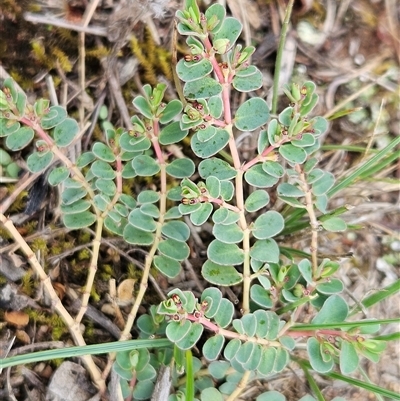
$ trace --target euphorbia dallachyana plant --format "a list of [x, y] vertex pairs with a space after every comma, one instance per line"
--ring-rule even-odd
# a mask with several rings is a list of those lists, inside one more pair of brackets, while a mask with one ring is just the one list
[[[119, 375], [123, 398], [138, 400], [154, 399], [154, 386], [159, 392], [160, 372], [167, 366], [171, 376], [166, 385], [172, 384], [168, 401], [198, 400], [231, 401], [238, 399], [249, 382], [273, 378], [285, 371], [291, 361], [302, 368], [312, 391], [300, 400], [307, 401], [324, 399], [313, 377], [315, 372], [398, 399], [391, 391], [348, 377], [360, 367], [360, 359], [365, 357], [376, 363], [385, 347], [385, 339], [376, 336], [381, 322], [354, 318], [361, 308], [350, 304], [342, 294], [344, 286], [337, 274], [339, 263], [319, 256], [318, 239], [326, 231], [344, 232], [347, 223], [340, 217], [347, 207], [330, 210], [329, 198], [340, 189], [333, 174], [318, 166], [320, 138], [328, 129], [326, 118], [312, 114], [318, 100], [314, 82], [293, 83], [285, 87], [286, 105], [278, 114], [271, 113], [267, 101], [256, 94], [263, 84], [262, 73], [250, 61], [255, 48], [238, 43], [243, 25], [235, 18], [226, 16], [225, 7], [214, 3], [201, 13], [196, 0], [186, 0], [184, 8], [176, 12], [178, 33], [186, 37], [188, 53], [176, 64], [176, 74], [183, 83], [183, 100], [164, 101], [166, 84], [144, 85], [142, 93], [132, 101], [137, 113], [131, 119], [132, 127], [128, 130], [107, 125], [104, 142], [95, 142], [89, 152], [82, 153], [74, 165], [62, 150], [69, 147], [79, 133], [78, 125], [61, 106], [51, 106], [45, 99], [29, 105], [24, 94], [17, 91], [12, 80], [7, 79], [0, 94], [0, 133], [8, 150], [19, 151], [35, 140], [34, 151], [26, 160], [31, 173], [51, 169], [48, 180], [53, 187], [62, 185], [61, 200], [62, 221], [67, 228], [80, 229], [95, 225], [90, 268], [80, 310], [74, 318], [65, 309], [53, 289], [49, 278], [29, 247], [2, 210], [1, 221], [21, 245], [74, 337], [76, 345], [84, 345], [84, 337], [75, 330], [85, 313], [95, 275], [103, 229], [132, 245], [144, 247], [146, 254], [140, 286], [120, 339], [127, 341], [134, 326], [141, 339], [151, 339], [145, 344], [117, 354], [112, 370]], [[150, 306], [149, 313], [136, 317], [144, 296], [152, 267], [169, 278], [175, 278], [191, 252], [188, 243], [192, 233], [183, 216], [195, 226], [212, 225], [212, 235], [200, 272], [208, 286], [197, 298], [191, 290], [173, 289], [161, 303]], [[135, 195], [123, 193], [123, 181], [153, 176], [158, 189], [146, 189]], [[258, 140], [254, 155], [244, 159], [235, 139], [240, 133], [249, 133]], [[87, 354], [83, 360], [100, 391], [106, 392], [105, 377]], [[305, 231], [309, 236], [309, 251], [303, 252], [288, 246], [287, 237]], [[188, 136], [196, 161], [180, 152], [170, 152], [170, 146], [180, 144], [184, 153], [188, 154], [182, 141]], [[256, 401], [286, 400], [276, 390], [257, 395]], [[234, 110], [231, 102], [232, 92], [250, 93], [247, 99]], [[222, 287], [232, 287], [241, 298], [238, 306], [225, 296]], [[378, 297], [371, 296], [362, 301], [366, 307], [378, 302]], [[386, 153], [400, 141], [394, 141], [386, 149]], [[396, 290], [391, 287], [385, 290], [389, 296]], [[193, 356], [192, 351], [196, 346], [199, 358]], [[271, 203], [272, 194], [281, 201]], [[302, 323], [307, 310], [308, 324]], [[114, 360], [110, 357], [107, 372]]]

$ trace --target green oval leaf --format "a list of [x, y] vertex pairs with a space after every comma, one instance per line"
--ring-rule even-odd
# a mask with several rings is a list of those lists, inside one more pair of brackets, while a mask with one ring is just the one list
[[5, 137], [19, 130], [20, 126], [20, 124], [18, 121], [10, 120], [4, 118], [0, 118], [0, 137]]
[[85, 212], [64, 215], [63, 218], [63, 222], [66, 227], [70, 229], [80, 229], [88, 227], [95, 223], [97, 219], [96, 215], [88, 211], [83, 211]]
[[311, 336], [307, 341], [307, 350], [311, 366], [316, 371], [320, 373], [326, 373], [332, 370], [333, 366], [334, 366], [334, 362], [332, 358], [326, 358], [325, 360], [321, 352], [321, 345], [318, 340]]
[[70, 145], [76, 136], [79, 132], [79, 126], [76, 120], [70, 118], [66, 118], [54, 128], [53, 135], [55, 143], [60, 147], [66, 147]]
[[330, 279], [326, 279], [326, 282], [321, 282], [317, 283], [316, 287], [317, 291], [323, 294], [333, 294], [338, 293], [343, 291], [344, 287], [344, 286], [341, 280], [333, 278], [328, 278]]
[[160, 198], [160, 196], [158, 192], [151, 190], [145, 190], [140, 192], [137, 198], [137, 200], [140, 204], [153, 203], [157, 202]]
[[151, 157], [147, 155], [139, 155], [132, 160], [132, 166], [137, 174], [137, 175], [142, 176], [152, 176], [156, 174], [160, 171], [160, 165]]
[[222, 242], [229, 244], [233, 244], [242, 241], [244, 235], [243, 232], [237, 224], [233, 223], [228, 225], [220, 224], [215, 224], [213, 228], [213, 233], [216, 239], [220, 240]]
[[174, 99], [167, 104], [165, 108], [161, 113], [159, 116], [159, 120], [161, 124], [166, 124], [173, 120], [182, 110], [182, 104], [180, 100], [176, 99]]
[[65, 109], [61, 106], [52, 106], [47, 113], [42, 116], [40, 123], [41, 127], [46, 130], [50, 129], [63, 122], [67, 117], [67, 113]]
[[207, 251], [208, 258], [212, 261], [217, 264], [224, 265], [238, 265], [244, 262], [244, 251], [234, 244], [226, 244], [218, 240], [213, 240], [210, 244]]
[[241, 345], [241, 341], [238, 339], [233, 339], [228, 343], [224, 350], [224, 357], [229, 361], [231, 361], [235, 356], [239, 349]]
[[27, 166], [32, 173], [37, 173], [43, 170], [48, 167], [51, 163], [55, 155], [51, 152], [49, 151], [44, 153], [40, 152], [35, 152], [28, 157], [27, 160]]
[[202, 275], [209, 283], [222, 286], [230, 286], [238, 284], [242, 282], [243, 278], [241, 274], [232, 266], [224, 266], [214, 263], [208, 259], [202, 266]]
[[218, 310], [215, 316], [214, 317], [215, 322], [222, 328], [224, 328], [230, 325], [231, 323], [234, 312], [234, 306], [232, 302], [225, 298], [222, 298], [220, 302]]
[[213, 287], [207, 287], [203, 292], [201, 296], [201, 302], [205, 302], [207, 303], [207, 307], [205, 311], [205, 316], [208, 318], [213, 318], [217, 312], [220, 307], [220, 304], [222, 299], [222, 295], [221, 291], [217, 288]]
[[247, 198], [245, 202], [245, 208], [249, 213], [254, 212], [259, 210], [266, 206], [269, 202], [270, 201], [270, 197], [267, 191], [263, 190], [256, 190], [250, 194]]
[[334, 185], [335, 179], [334, 175], [332, 173], [324, 171], [322, 177], [313, 183], [312, 187], [312, 191], [315, 196], [319, 196], [325, 194]]
[[130, 224], [127, 224], [124, 228], [123, 233], [123, 237], [125, 241], [131, 244], [140, 245], [151, 245], [154, 241], [154, 235], [149, 232], [144, 231], [137, 228]]
[[217, 334], [207, 340], [203, 346], [202, 350], [203, 354], [204, 357], [209, 361], [213, 361], [217, 359], [222, 350], [223, 346], [225, 342], [225, 338], [222, 334]]
[[60, 208], [62, 213], [65, 214], [74, 214], [83, 212], [90, 208], [91, 204], [89, 201], [81, 199], [69, 205], [61, 204]]
[[32, 128], [24, 126], [19, 128], [19, 129], [7, 136], [6, 141], [6, 146], [11, 150], [16, 151], [22, 149], [28, 145], [32, 140], [34, 136], [34, 132]]
[[169, 175], [176, 178], [182, 178], [189, 177], [194, 174], [195, 170], [195, 165], [193, 161], [187, 158], [183, 158], [181, 159], [176, 159], [166, 166], [166, 170]]
[[91, 170], [94, 176], [100, 178], [107, 180], [111, 180], [115, 178], [115, 172], [109, 164], [101, 160], [96, 160], [91, 166]]
[[61, 195], [62, 202], [66, 205], [69, 205], [86, 196], [87, 192], [85, 188], [81, 187], [79, 188], [68, 188], [63, 191]]
[[105, 228], [111, 232], [120, 236], [123, 236], [123, 231], [126, 225], [127, 225], [127, 220], [125, 219], [121, 219], [118, 223], [109, 216], [107, 216], [104, 221], [104, 224]]
[[205, 142], [200, 141], [196, 132], [192, 137], [191, 142], [191, 146], [193, 151], [197, 156], [205, 159], [217, 153], [224, 148], [227, 144], [229, 140], [229, 133], [225, 130], [219, 129], [216, 135], [211, 139]]
[[138, 136], [130, 135], [130, 134], [126, 132], [121, 135], [119, 143], [122, 149], [127, 152], [141, 152], [147, 150], [151, 147], [151, 142], [147, 137], [143, 136]]
[[278, 185], [277, 190], [278, 196], [289, 197], [301, 197], [305, 196], [304, 192], [296, 186], [292, 184], [286, 183], [282, 183]]
[[271, 374], [273, 372], [274, 364], [276, 357], [277, 352], [275, 348], [271, 347], [268, 347], [263, 349], [261, 359], [257, 371], [262, 375], [267, 376]]
[[101, 192], [108, 196], [113, 197], [116, 192], [117, 188], [114, 182], [111, 180], [97, 179], [95, 183], [96, 188]]
[[255, 187], [264, 188], [268, 188], [274, 186], [278, 182], [278, 178], [270, 175], [264, 171], [262, 165], [253, 165], [249, 170], [247, 170], [244, 176], [246, 182]]
[[198, 167], [199, 175], [204, 179], [210, 176], [214, 176], [220, 180], [230, 180], [236, 176], [236, 171], [230, 164], [223, 160], [213, 157], [202, 161], [201, 161]]
[[250, 292], [250, 296], [253, 301], [259, 305], [265, 308], [272, 308], [273, 304], [273, 302], [271, 298], [270, 292], [262, 287], [262, 286], [258, 284], [255, 284], [251, 286]]
[[[201, 401], [224, 401], [224, 399], [222, 395], [217, 389], [212, 387], [209, 387], [202, 390], [201, 395]], [[204, 346], [203, 348], [203, 355], [204, 353]]]
[[166, 329], [166, 335], [169, 340], [174, 343], [180, 340], [188, 333], [191, 328], [192, 324], [189, 320], [186, 320], [181, 322], [177, 322], [173, 321], [169, 323]]
[[209, 77], [205, 77], [194, 81], [188, 82], [184, 85], [183, 93], [186, 98], [190, 100], [194, 100], [200, 98], [208, 98], [220, 94], [222, 91], [222, 85], [214, 79]]
[[[257, 69], [253, 74], [246, 76], [242, 76], [236, 75], [233, 80], [232, 83], [233, 87], [237, 90], [241, 92], [249, 92], [254, 91], [262, 87], [263, 80], [262, 73]], [[250, 66], [253, 67], [255, 66]]]
[[180, 124], [179, 122], [173, 122], [167, 126], [162, 129], [159, 136], [159, 140], [160, 144], [165, 145], [167, 145], [179, 142], [183, 139], [188, 135], [188, 130], [186, 129], [181, 129]]
[[252, 232], [255, 238], [259, 239], [263, 239], [270, 238], [276, 235], [283, 230], [284, 226], [284, 220], [281, 214], [275, 211], [267, 211], [267, 212], [259, 216], [254, 223], [253, 227]]
[[235, 43], [240, 35], [242, 28], [242, 24], [235, 18], [231, 17], [227, 17], [222, 20], [221, 25], [213, 36], [213, 42], [220, 39], [228, 39], [229, 43], [228, 47], [227, 47], [225, 52], [229, 50]]
[[180, 79], [185, 82], [188, 82], [197, 80], [207, 76], [214, 70], [211, 63], [208, 59], [204, 58], [197, 62], [186, 62], [183, 58], [178, 62], [176, 66], [176, 71]]
[[83, 152], [78, 158], [76, 163], [77, 167], [82, 168], [93, 162], [95, 159], [95, 155], [91, 152]]
[[183, 350], [185, 350], [193, 348], [196, 344], [200, 338], [202, 334], [204, 329], [202, 325], [198, 323], [193, 323], [190, 328], [189, 332], [184, 336], [182, 340], [181, 340], [176, 343], [177, 347]]
[[180, 265], [179, 261], [175, 260], [163, 255], [157, 255], [155, 256], [154, 257], [153, 262], [155, 266], [161, 273], [167, 277], [172, 278], [176, 277], [179, 273], [181, 269], [181, 265]]
[[149, 119], [153, 119], [153, 113], [150, 105], [148, 101], [142, 96], [138, 96], [133, 99], [132, 103], [141, 114], [145, 117]]
[[359, 363], [359, 358], [355, 346], [350, 342], [344, 340], [341, 342], [340, 357], [340, 369], [343, 375], [348, 375], [354, 372], [357, 368]]
[[296, 147], [289, 143], [287, 143], [279, 147], [279, 152], [281, 155], [283, 157], [288, 161], [292, 163], [300, 164], [304, 163], [307, 157], [307, 152], [302, 148]]
[[268, 121], [269, 117], [269, 108], [265, 100], [256, 97], [247, 100], [239, 107], [235, 115], [234, 121], [235, 127], [242, 131], [252, 131], [264, 124]]
[[184, 242], [188, 240], [190, 235], [190, 230], [186, 223], [185, 223], [181, 221], [173, 220], [167, 222], [163, 224], [162, 229], [162, 234], [163, 234], [168, 237], [176, 240]]
[[285, 171], [281, 164], [277, 162], [273, 161], [267, 161], [262, 164], [262, 166], [263, 170], [272, 176], [279, 178], [283, 177], [285, 173]]
[[179, 241], [169, 238], [162, 241], [161, 240], [158, 246], [158, 251], [164, 255], [174, 260], [181, 261], [185, 259], [189, 256], [190, 250], [188, 246], [185, 242]]
[[270, 239], [261, 240], [257, 240], [253, 245], [250, 250], [250, 256], [255, 259], [259, 261], [264, 262], [279, 263], [279, 248], [277, 244], [274, 240], [270, 238]]
[[344, 321], [348, 315], [349, 310], [348, 306], [346, 302], [343, 298], [338, 295], [333, 295], [327, 298], [318, 314], [312, 319], [312, 324], [336, 323]]
[[139, 209], [135, 209], [130, 212], [130, 213], [128, 217], [128, 220], [131, 225], [137, 228], [147, 232], [153, 232], [155, 231], [157, 226], [156, 223], [153, 218], [145, 214]]
[[321, 222], [322, 227], [326, 230], [328, 231], [335, 232], [341, 232], [346, 230], [347, 226], [346, 222], [342, 219], [335, 216]]
[[51, 171], [49, 175], [48, 180], [49, 184], [53, 186], [56, 186], [68, 178], [70, 173], [67, 167], [58, 167]]
[[93, 145], [92, 150], [93, 154], [99, 159], [110, 163], [115, 161], [115, 156], [113, 152], [108, 146], [103, 143], [99, 142], [97, 142]]
[[190, 219], [193, 224], [197, 226], [199, 226], [203, 224], [207, 221], [213, 210], [213, 208], [212, 204], [208, 203], [201, 203], [199, 207], [193, 212], [190, 215]]

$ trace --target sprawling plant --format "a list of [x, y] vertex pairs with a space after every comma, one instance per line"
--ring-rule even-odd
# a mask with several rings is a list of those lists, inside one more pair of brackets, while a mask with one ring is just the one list
[[[183, 99], [163, 102], [166, 85], [144, 86], [142, 94], [132, 101], [139, 114], [132, 117], [132, 130], [106, 128], [104, 142], [95, 142], [90, 152], [82, 153], [73, 165], [66, 152], [80, 134], [78, 125], [61, 106], [51, 106], [47, 100], [39, 100], [32, 106], [27, 103], [25, 95], [17, 90], [12, 80], [6, 80], [0, 95], [0, 132], [8, 149], [19, 152], [35, 139], [35, 151], [25, 161], [33, 173], [51, 169], [48, 179], [51, 185], [61, 186], [61, 211], [64, 225], [72, 230], [96, 225], [92, 246], [92, 259], [80, 310], [74, 318], [66, 311], [34, 254], [2, 210], [0, 220], [20, 244], [52, 298], [54, 306], [64, 319], [79, 346], [85, 344], [78, 327], [85, 313], [95, 275], [103, 229], [123, 238], [127, 243], [148, 248], [139, 292], [128, 316], [121, 340], [128, 340], [147, 286], [151, 267], [170, 278], [176, 277], [191, 252], [187, 242], [192, 233], [182, 217], [186, 215], [194, 226], [212, 223], [212, 238], [200, 273], [209, 284], [198, 299], [191, 291], [173, 290], [163, 302], [150, 308], [150, 313], [138, 317], [135, 325], [143, 339], [167, 338], [169, 345], [154, 343], [157, 348], [140, 348], [118, 353], [112, 369], [119, 375], [123, 396], [143, 401], [152, 397], [159, 372], [168, 365], [174, 390], [167, 400], [236, 400], [250, 380], [268, 378], [281, 372], [293, 361], [303, 368], [316, 397], [323, 399], [310, 372], [330, 375], [338, 366], [343, 380], [358, 368], [360, 356], [376, 362], [386, 343], [372, 336], [380, 329], [376, 321], [349, 320], [360, 308], [350, 306], [340, 294], [345, 286], [335, 275], [340, 266], [336, 261], [318, 257], [318, 237], [322, 231], [344, 231], [347, 223], [338, 216], [347, 208], [329, 210], [329, 198], [337, 189], [334, 176], [318, 166], [319, 137], [329, 128], [326, 119], [311, 114], [318, 101], [314, 82], [294, 83], [284, 89], [288, 106], [273, 116], [266, 101], [254, 93], [262, 86], [262, 73], [249, 62], [255, 47], [237, 44], [243, 26], [236, 18], [226, 17], [224, 7], [214, 3], [202, 14], [194, 0], [186, 0], [184, 9], [177, 12], [178, 32], [187, 37], [188, 54], [176, 64], [176, 73], [183, 83]], [[151, 176], [158, 190], [144, 190], [135, 197], [123, 192], [123, 180]], [[251, 133], [257, 142], [256, 154], [244, 160], [235, 138], [242, 133]], [[301, 230], [309, 233], [309, 252], [303, 252], [287, 246], [287, 236]], [[104, 377], [87, 354], [84, 361], [100, 390], [106, 391]], [[172, 150], [190, 134], [190, 149], [201, 161], [197, 164], [181, 153]], [[241, 297], [239, 307], [231, 302], [218, 287], [234, 287]], [[231, 103], [232, 91], [252, 94], [236, 110]], [[257, 397], [257, 401], [284, 400], [282, 395], [269, 391]], [[276, 211], [271, 203], [271, 193], [287, 206]], [[191, 350], [197, 346], [203, 358], [194, 358]], [[310, 317], [307, 324], [302, 323], [306, 310]], [[310, 395], [302, 401], [315, 400]]]

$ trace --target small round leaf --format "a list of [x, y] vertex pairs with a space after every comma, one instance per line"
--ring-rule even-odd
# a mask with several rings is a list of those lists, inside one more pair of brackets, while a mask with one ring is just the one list
[[196, 132], [192, 137], [191, 142], [192, 149], [195, 154], [199, 157], [205, 159], [217, 153], [224, 148], [227, 144], [229, 140], [229, 133], [225, 130], [219, 129], [216, 135], [211, 139], [205, 142], [200, 141]]
[[42, 116], [40, 123], [41, 127], [46, 130], [50, 129], [63, 122], [67, 117], [67, 113], [65, 109], [61, 106], [54, 106], [50, 107], [49, 112]]
[[226, 244], [218, 240], [213, 240], [208, 248], [207, 254], [210, 260], [217, 264], [224, 265], [224, 266], [231, 265], [238, 265], [244, 262], [244, 255], [243, 251], [237, 245], [233, 244]]
[[225, 337], [221, 334], [217, 334], [206, 341], [202, 348], [203, 356], [209, 361], [213, 361], [217, 359], [222, 350], [225, 341]]
[[232, 266], [224, 266], [214, 263], [208, 259], [202, 266], [202, 275], [209, 283], [222, 286], [230, 286], [239, 284], [243, 279], [242, 275]]
[[56, 186], [62, 182], [69, 177], [70, 172], [69, 172], [68, 168], [64, 167], [57, 167], [49, 174], [48, 181], [50, 185], [55, 186]]
[[235, 115], [234, 123], [237, 128], [242, 131], [252, 131], [264, 124], [268, 121], [269, 117], [269, 108], [265, 100], [256, 97], [247, 100], [239, 107]]
[[180, 261], [184, 260], [189, 256], [190, 250], [188, 246], [185, 242], [177, 241], [170, 238], [159, 242], [158, 248], [157, 248], [159, 252], [168, 257], [175, 260]]
[[176, 277], [179, 273], [181, 269], [181, 266], [179, 262], [166, 256], [162, 255], [156, 255], [154, 258], [153, 262], [155, 266], [161, 273], [167, 277], [172, 278]]
[[51, 163], [55, 155], [51, 152], [49, 151], [44, 153], [40, 152], [35, 152], [30, 155], [27, 159], [27, 165], [29, 169], [32, 173], [36, 173], [41, 171], [48, 167]]
[[84, 212], [72, 214], [68, 214], [63, 216], [63, 222], [66, 227], [70, 229], [80, 229], [88, 227], [95, 223], [97, 219], [96, 215], [88, 211], [84, 211]]
[[259, 216], [254, 223], [254, 226], [252, 232], [255, 238], [259, 239], [263, 239], [270, 238], [276, 235], [283, 230], [284, 226], [284, 220], [281, 214], [275, 211], [267, 211], [267, 212]]
[[245, 202], [245, 209], [249, 212], [255, 212], [266, 206], [269, 202], [270, 201], [270, 197], [267, 191], [263, 190], [256, 190], [250, 194], [247, 198]]
[[151, 157], [147, 155], [140, 155], [136, 157], [135, 157], [132, 162], [132, 166], [136, 172], [139, 176], [152, 176], [156, 174], [160, 171], [160, 165]]
[[131, 244], [140, 245], [150, 245], [154, 242], [154, 238], [153, 234], [150, 233], [139, 229], [130, 224], [127, 224], [124, 229], [123, 232], [123, 237], [125, 241]]
[[304, 163], [307, 157], [307, 152], [302, 148], [296, 147], [289, 143], [287, 143], [279, 147], [279, 153], [288, 161], [292, 163], [300, 164]]
[[189, 177], [194, 174], [195, 169], [195, 165], [193, 161], [187, 158], [183, 158], [181, 159], [177, 159], [173, 160], [170, 164], [167, 165], [166, 170], [169, 175], [176, 178], [182, 178]]
[[236, 176], [236, 169], [232, 168], [230, 164], [223, 160], [213, 157], [202, 161], [201, 161], [198, 167], [199, 175], [204, 179], [210, 176], [214, 176], [220, 180], [230, 180]]
[[244, 178], [245, 178], [246, 182], [255, 187], [262, 188], [268, 188], [274, 186], [278, 182], [278, 178], [270, 175], [264, 171], [262, 165], [254, 165], [250, 169], [246, 171]]
[[103, 143], [99, 142], [97, 142], [93, 145], [92, 150], [93, 154], [99, 159], [110, 163], [115, 161], [115, 156], [112, 150], [108, 146]]
[[179, 142], [183, 139], [188, 135], [188, 130], [186, 129], [181, 129], [180, 124], [179, 122], [173, 122], [167, 126], [162, 129], [159, 136], [159, 140], [160, 144], [165, 145], [167, 145]]
[[55, 143], [60, 147], [65, 147], [71, 144], [75, 137], [79, 132], [79, 126], [75, 119], [70, 118], [66, 118], [54, 128], [53, 135]]
[[162, 234], [163, 234], [167, 237], [174, 239], [178, 241], [184, 242], [188, 240], [190, 235], [190, 230], [186, 223], [177, 220], [173, 220], [165, 223], [162, 227]]

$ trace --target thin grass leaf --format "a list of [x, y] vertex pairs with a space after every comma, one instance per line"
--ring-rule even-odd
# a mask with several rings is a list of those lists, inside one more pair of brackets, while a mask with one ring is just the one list
[[357, 327], [368, 326], [375, 326], [379, 324], [383, 324], [400, 323], [400, 318], [395, 318], [393, 319], [385, 319], [369, 320], [365, 320], [350, 322], [345, 322], [313, 324], [296, 324], [291, 326], [290, 330], [300, 331], [305, 330], [313, 330], [326, 329], [341, 328], [357, 326]]
[[[394, 148], [400, 144], [400, 137], [397, 137], [388, 145], [369, 160], [362, 164], [361, 166], [348, 176], [339, 182], [330, 189], [327, 194], [329, 198], [343, 189], [347, 187], [362, 176], [363, 178], [367, 177], [366, 173], [373, 167], [381, 166], [379, 170], [374, 169], [373, 173], [376, 174], [376, 171], [382, 170], [385, 167], [381, 165], [382, 161], [386, 156], [390, 156], [390, 153]], [[398, 158], [399, 152], [394, 152], [391, 156], [395, 156], [397, 154], [396, 158]]]
[[[363, 381], [346, 376], [336, 372], [331, 372], [327, 373], [320, 374], [335, 380], [340, 380], [353, 386], [355, 386], [366, 390], [372, 392], [377, 395], [381, 395], [382, 396], [387, 397], [392, 400], [400, 401], [400, 394], [391, 391], [381, 387], [375, 384]], [[311, 370], [311, 366], [308, 361], [298, 358], [292, 358], [297, 363], [304, 369]]]
[[70, 347], [62, 349], [46, 350], [47, 351], [34, 352], [24, 355], [19, 355], [3, 359], [0, 359], [0, 363], [3, 368], [43, 361], [62, 358], [68, 358], [76, 356], [101, 354], [113, 352], [119, 352], [136, 349], [147, 348], [160, 348], [170, 346], [171, 342], [167, 339], [148, 339], [144, 340], [137, 340], [121, 341], [83, 346]]
[[193, 361], [193, 357], [192, 352], [189, 348], [189, 350], [186, 350], [185, 354], [186, 358], [186, 401], [193, 401], [194, 399], [194, 392], [195, 394], [194, 385], [194, 380]]
[[[366, 308], [370, 308], [370, 307], [395, 294], [400, 291], [400, 279], [398, 279], [398, 280], [377, 292], [375, 292], [371, 295], [362, 300], [361, 304]], [[350, 315], [353, 315], [361, 310], [361, 306], [357, 306], [354, 310], [351, 311]]]
[[325, 399], [318, 386], [313, 376], [311, 375], [310, 370], [307, 365], [297, 360], [298, 363], [303, 370], [309, 385], [313, 393], [313, 395], [317, 397], [318, 401], [325, 401]]

